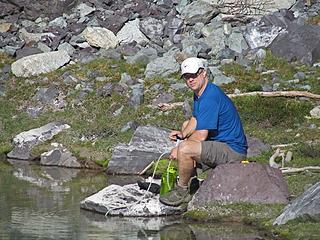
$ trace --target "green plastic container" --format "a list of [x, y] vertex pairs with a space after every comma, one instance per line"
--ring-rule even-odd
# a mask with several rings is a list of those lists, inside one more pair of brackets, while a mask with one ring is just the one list
[[177, 169], [174, 167], [168, 167], [166, 171], [162, 174], [161, 183], [160, 192], [160, 196], [162, 196], [166, 194], [168, 192], [173, 189], [177, 179]]

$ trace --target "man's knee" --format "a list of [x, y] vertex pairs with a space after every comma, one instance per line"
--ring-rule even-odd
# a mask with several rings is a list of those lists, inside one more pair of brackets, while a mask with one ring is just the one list
[[193, 141], [187, 140], [183, 141], [179, 144], [178, 152], [178, 155], [181, 154], [188, 157], [195, 158], [199, 158], [201, 152], [201, 148], [200, 146], [201, 144], [202, 143]]

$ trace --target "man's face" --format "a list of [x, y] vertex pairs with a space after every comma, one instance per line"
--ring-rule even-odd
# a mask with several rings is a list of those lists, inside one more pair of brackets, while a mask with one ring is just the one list
[[183, 75], [183, 77], [188, 87], [197, 94], [198, 93], [202, 91], [205, 86], [206, 75], [206, 71], [203, 69], [199, 69], [197, 73], [191, 74], [193, 73], [187, 73]]

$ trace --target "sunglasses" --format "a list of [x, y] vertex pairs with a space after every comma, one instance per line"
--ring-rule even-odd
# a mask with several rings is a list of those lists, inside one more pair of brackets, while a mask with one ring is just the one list
[[184, 80], [189, 80], [190, 78], [194, 79], [198, 77], [202, 72], [202, 69], [200, 69], [195, 73], [186, 73], [182, 76]]

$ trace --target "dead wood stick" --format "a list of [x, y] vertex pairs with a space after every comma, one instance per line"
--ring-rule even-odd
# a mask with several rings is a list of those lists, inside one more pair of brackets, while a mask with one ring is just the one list
[[[261, 92], [258, 91], [254, 92], [241, 93], [233, 94], [226, 94], [231, 98], [235, 97], [248, 96], [253, 96], [272, 97], [303, 97], [316, 99], [320, 99], [320, 95], [311, 93], [306, 91], [285, 91], [265, 92]], [[181, 102], [177, 102], [173, 103], [160, 103], [158, 104], [158, 108], [163, 111], [171, 110], [177, 107], [181, 107], [185, 103]]]
[[155, 161], [153, 161], [143, 169], [139, 174], [139, 175], [143, 175], [145, 172], [151, 168]]
[[320, 166], [308, 166], [306, 167], [299, 168], [295, 168], [289, 167], [279, 169], [283, 172], [281, 173], [296, 173], [305, 171], [309, 170], [320, 171]]
[[311, 93], [306, 91], [284, 91], [266, 92], [261, 92], [257, 91], [255, 92], [240, 93], [234, 94], [228, 94], [228, 95], [230, 98], [242, 96], [253, 96], [272, 97], [282, 97], [280, 96], [287, 97], [305, 97], [309, 98], [320, 99], [320, 95]]

